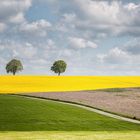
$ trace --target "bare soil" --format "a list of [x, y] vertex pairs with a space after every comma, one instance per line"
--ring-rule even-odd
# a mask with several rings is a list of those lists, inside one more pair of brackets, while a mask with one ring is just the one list
[[115, 113], [126, 116], [136, 119], [140, 119], [140, 88], [127, 88], [129, 89], [121, 90], [112, 90], [114, 91], [108, 90], [104, 90], [88, 91], [84, 91], [66, 92], [53, 92], [41, 93], [37, 93], [27, 94], [29, 95], [48, 98], [55, 99], [57, 99], [65, 101], [70, 101], [87, 105], [100, 109], [110, 112]]

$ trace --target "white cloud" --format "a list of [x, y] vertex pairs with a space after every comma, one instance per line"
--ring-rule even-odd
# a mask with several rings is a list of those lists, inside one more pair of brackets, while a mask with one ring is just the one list
[[16, 16], [12, 17], [10, 17], [9, 21], [12, 23], [20, 23], [25, 21], [25, 19], [23, 13], [18, 13]]
[[2, 23], [0, 23], [0, 32], [3, 32], [6, 28], [6, 24]]
[[96, 23], [102, 24], [100, 23], [107, 24], [122, 25], [126, 24], [127, 25], [132, 24], [136, 20], [139, 13], [140, 13], [139, 8], [140, 8], [140, 4], [130, 3], [124, 4], [120, 1], [101, 1], [83, 0], [76, 0], [77, 4], [81, 10], [82, 13]]
[[37, 48], [35, 47], [31, 44], [27, 42], [26, 43], [13, 41], [9, 40], [5, 41], [7, 42], [1, 42], [0, 44], [0, 48], [2, 48], [1, 51], [2, 53], [4, 58], [9, 58], [9, 59], [14, 57], [26, 59], [34, 59], [32, 58], [36, 55], [37, 51]]
[[[97, 0], [72, 0], [68, 2], [63, 1], [52, 1], [53, 7], [57, 2], [57, 6], [59, 6], [57, 14], [59, 18], [59, 19], [54, 26], [53, 30], [58, 31], [60, 31], [60, 34], [65, 34], [69, 36], [79, 36], [82, 38], [86, 38], [91, 41], [91, 37], [93, 42], [101, 41], [102, 38], [105, 38], [115, 36], [140, 36], [140, 19], [138, 18], [140, 14], [140, 3], [135, 3], [132, 1], [131, 3], [127, 2], [118, 1], [102, 0], [101, 1]], [[66, 7], [68, 8], [63, 8]]]
[[29, 43], [24, 43], [26, 44], [14, 44], [16, 45], [16, 49], [14, 46], [15, 49], [13, 49], [13, 57], [16, 57], [28, 59], [34, 59], [32, 58], [36, 55], [37, 51], [37, 48], [33, 47], [33, 45]]
[[75, 6], [79, 11], [80, 12], [76, 12], [77, 20], [73, 21], [73, 23], [75, 26], [75, 28], [85, 30], [93, 30], [91, 31], [97, 34], [101, 32], [106, 34], [107, 33], [110, 35], [120, 35], [125, 34], [129, 35], [136, 36], [140, 35], [140, 19], [138, 18], [140, 14], [140, 4], [130, 3], [125, 4], [120, 1], [110, 1], [102, 0], [104, 1], [90, 0], [74, 0]]
[[51, 23], [43, 19], [29, 23], [25, 22], [21, 25], [19, 30], [23, 33], [28, 34], [26, 35], [39, 36], [46, 36], [47, 34], [47, 30], [51, 27]]
[[68, 38], [70, 46], [74, 48], [97, 48], [97, 44], [93, 42], [82, 38], [76, 37], [70, 37]]
[[28, 58], [32, 58], [33, 60], [33, 58], [36, 54], [37, 53], [37, 49], [36, 48], [31, 45], [33, 44], [26, 43], [26, 47], [25, 47], [22, 49], [21, 50], [23, 53], [24, 57]]
[[64, 13], [61, 17], [60, 21], [57, 23], [56, 22], [56, 26], [55, 24], [56, 28], [55, 26], [56, 30], [64, 32], [68, 32], [73, 29], [75, 29], [75, 24], [77, 20], [77, 17], [75, 13]]
[[137, 55], [135, 56], [140, 55], [140, 38], [135, 38], [135, 39], [128, 41], [122, 48], [123, 51], [125, 51], [131, 55]]
[[23, 21], [24, 17], [24, 12], [30, 7], [32, 3], [31, 4], [31, 0], [1, 0], [0, 5], [0, 21], [10, 22], [14, 22], [14, 23], [18, 22], [18, 23]]
[[48, 39], [47, 42], [46, 46], [45, 47], [45, 48], [50, 49], [55, 49], [56, 47], [56, 45], [54, 41], [50, 39]]
[[[139, 58], [140, 60], [140, 39], [130, 43], [127, 41], [134, 38], [134, 36], [140, 36], [140, 21], [139, 17], [140, 13], [140, 3], [135, 4], [133, 0], [131, 3], [120, 1], [102, 0], [73, 0], [69, 1], [61, 0], [62, 1], [54, 0], [1, 0], [0, 11], [0, 43], [1, 63], [5, 63], [14, 57], [16, 57], [22, 60], [27, 68], [25, 72], [36, 73], [49, 71], [50, 66], [56, 59], [64, 59], [68, 64], [68, 74], [112, 74], [129, 73], [138, 74], [140, 67]], [[43, 13], [45, 11], [41, 9], [41, 5], [49, 7], [47, 15]], [[36, 17], [34, 11], [36, 7], [40, 10]], [[122, 45], [115, 47], [111, 44], [122, 44]], [[111, 47], [109, 51], [107, 51], [107, 46]], [[129, 44], [123, 44], [124, 40]], [[28, 13], [26, 14], [27, 10], [32, 10]], [[44, 19], [38, 19], [41, 14], [40, 18], [45, 17]], [[118, 36], [123, 34], [123, 38]], [[49, 17], [50, 23], [46, 18]], [[102, 45], [99, 48], [97, 44]], [[29, 9], [32, 5], [34, 8]], [[32, 72], [28, 68], [32, 68]], [[30, 13], [34, 14], [28, 16]], [[29, 18], [27, 20], [25, 15]], [[127, 38], [129, 35], [132, 37]], [[91, 49], [96, 48], [98, 49]]]
[[92, 19], [93, 20], [97, 23], [99, 23], [103, 22], [104, 24], [107, 23], [114, 23], [121, 22], [117, 20], [117, 14], [118, 14], [120, 9], [119, 4], [118, 2], [112, 2], [110, 5], [108, 1], [100, 1], [84, 0], [76, 0], [77, 4], [77, 6], [78, 4], [81, 10], [87, 17]]
[[106, 63], [117, 64], [126, 64], [131, 63], [131, 56], [127, 54], [128, 53], [124, 51], [117, 47], [116, 47], [112, 49], [106, 54], [103, 54], [97, 55], [97, 57], [100, 61], [101, 60], [102, 63]]
[[98, 54], [97, 57], [98, 63], [99, 64], [95, 65], [96, 70], [98, 70], [98, 74], [101, 75], [138, 75], [139, 73], [140, 68], [140, 64], [139, 59], [140, 59], [140, 55], [134, 55], [130, 53], [123, 49], [124, 45], [122, 46], [116, 47], [111, 49], [106, 53], [102, 54]]
[[140, 7], [138, 6], [140, 5], [137, 5], [133, 3], [129, 3], [123, 7], [127, 8], [126, 9], [130, 10], [134, 10]]
[[73, 13], [65, 13], [63, 16], [63, 21], [66, 22], [70, 23], [76, 20], [76, 15]]
[[38, 66], [35, 64], [42, 65], [46, 65], [47, 63], [47, 61], [45, 59], [41, 58], [37, 59], [30, 60], [30, 63], [35, 65]]

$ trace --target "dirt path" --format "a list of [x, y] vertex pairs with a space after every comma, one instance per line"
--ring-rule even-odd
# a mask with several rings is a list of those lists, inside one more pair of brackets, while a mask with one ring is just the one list
[[[103, 115], [117, 119], [129, 122], [133, 123], [140, 124], [140, 121], [138, 120], [136, 120], [128, 118], [113, 114], [109, 113], [96, 109], [84, 106], [85, 105], [80, 105], [72, 103], [65, 102], [61, 101], [57, 101], [51, 100], [54, 102], [58, 102], [64, 104], [70, 105], [82, 108], [90, 111], [95, 112], [99, 114]], [[19, 96], [23, 96], [27, 98], [35, 99], [40, 100], [47, 100], [47, 97], [46, 99], [42, 98], [35, 97], [31, 95], [32, 96], [21, 95], [17, 95]]]
[[29, 95], [40, 97], [53, 99], [66, 101], [69, 102], [73, 102], [86, 105], [95, 108], [108, 112], [111, 112], [115, 114], [119, 114], [119, 115], [137, 119], [140, 120], [140, 88], [134, 88], [128, 89], [129, 88], [121, 90], [115, 89], [114, 91], [110, 90], [90, 91], [84, 91], [66, 92], [56, 92], [38, 93], [26, 94]]

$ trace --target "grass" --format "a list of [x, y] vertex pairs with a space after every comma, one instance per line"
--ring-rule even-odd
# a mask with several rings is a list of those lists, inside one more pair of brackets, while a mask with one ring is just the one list
[[117, 88], [136, 87], [140, 87], [140, 76], [0, 76], [0, 84], [1, 88], [0, 89], [0, 93], [23, 93], [28, 92], [26, 93], [33, 92], [41, 92], [60, 91], [71, 91], [88, 90], [92, 90], [110, 88]]
[[9, 95], [0, 95], [0, 131], [42, 131], [40, 130], [50, 131], [93, 131], [91, 130], [98, 131], [117, 131], [136, 130], [140, 130], [140, 125], [134, 124], [129, 123], [118, 120], [100, 115], [96, 113], [92, 112], [77, 107], [69, 106], [71, 105], [66, 105], [52, 101], [41, 100], [35, 99], [31, 99], [24, 97], [15, 96]]
[[109, 132], [105, 131], [99, 132], [101, 131], [96, 132], [90, 131], [80, 131], [76, 132], [60, 131], [39, 131], [33, 132], [34, 131], [30, 132], [0, 132], [0, 139], [3, 140], [138, 140], [140, 139], [140, 135], [139, 131], [125, 131], [127, 132], [113, 131]]
[[0, 95], [0, 139], [7, 138], [12, 138], [12, 140], [21, 139], [28, 139], [26, 138], [35, 139], [42, 139], [46, 138], [51, 140], [54, 139], [61, 140], [70, 139], [74, 140], [79, 139], [87, 139], [89, 140], [95, 138], [98, 140], [118, 140], [118, 139], [122, 140], [124, 139], [131, 140], [133, 139], [138, 140], [140, 137], [139, 130], [140, 132], [140, 125], [122, 121], [108, 117], [76, 107], [59, 103], [52, 101], [48, 101], [28, 98], [19, 96], [5, 95]]

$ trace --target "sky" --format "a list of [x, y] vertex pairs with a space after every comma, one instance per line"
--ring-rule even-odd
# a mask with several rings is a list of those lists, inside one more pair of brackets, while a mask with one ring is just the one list
[[64, 75], [140, 75], [140, 0], [66, 0], [0, 0], [0, 74], [6, 74], [5, 65], [12, 59], [19, 59], [23, 63], [24, 70], [18, 74], [49, 75], [55, 75], [50, 69], [55, 60], [64, 60], [67, 64], [67, 68]]

